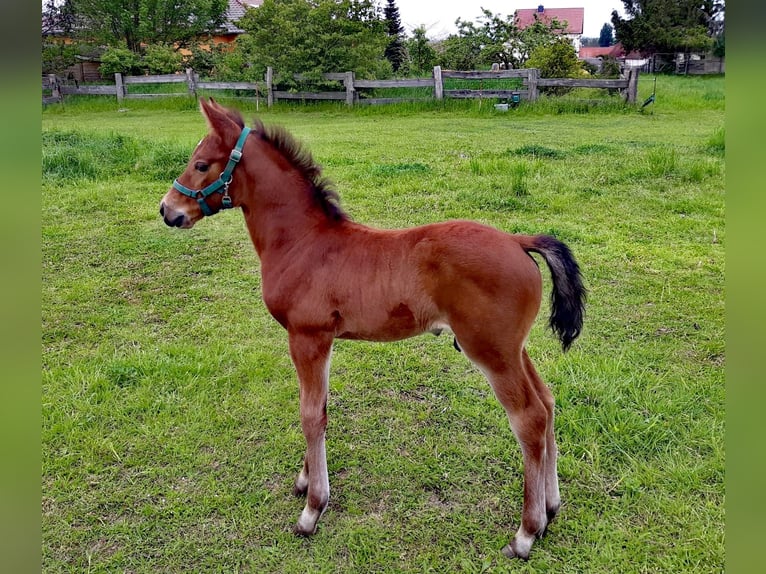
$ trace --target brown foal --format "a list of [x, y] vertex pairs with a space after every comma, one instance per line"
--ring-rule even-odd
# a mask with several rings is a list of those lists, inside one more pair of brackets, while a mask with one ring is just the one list
[[330, 358], [334, 338], [393, 341], [428, 332], [453, 331], [456, 346], [483, 372], [507, 414], [512, 429], [520, 444], [524, 463], [524, 487], [521, 526], [503, 552], [509, 556], [527, 559], [534, 540], [542, 535], [560, 507], [554, 428], [554, 397], [534, 368], [524, 346], [542, 301], [541, 273], [530, 252], [538, 253], [547, 262], [553, 281], [550, 324], [566, 350], [581, 332], [585, 295], [579, 268], [567, 246], [550, 236], [512, 235], [471, 221], [451, 221], [398, 230], [375, 229], [351, 221], [338, 205], [338, 198], [310, 156], [286, 131], [257, 123], [250, 131], [238, 113], [211, 100], [201, 100], [200, 107], [210, 131], [196, 147], [186, 169], [161, 201], [160, 212], [168, 226], [190, 228], [203, 217], [229, 207], [240, 207], [261, 264], [262, 297], [271, 315], [288, 331], [290, 354], [300, 382], [300, 418], [307, 445], [303, 466], [295, 481], [295, 493], [308, 498], [295, 527], [296, 534], [311, 535], [328, 504], [330, 491], [325, 450], [326, 411]]

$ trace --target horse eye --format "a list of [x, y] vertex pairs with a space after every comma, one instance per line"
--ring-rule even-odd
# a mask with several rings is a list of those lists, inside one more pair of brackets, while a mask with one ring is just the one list
[[203, 162], [196, 162], [195, 165], [195, 169], [200, 172], [206, 172], [209, 168], [208, 164], [207, 164]]

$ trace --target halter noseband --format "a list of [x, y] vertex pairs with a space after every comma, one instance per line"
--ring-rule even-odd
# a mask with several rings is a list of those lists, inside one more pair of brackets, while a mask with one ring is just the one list
[[173, 188], [187, 196], [196, 199], [205, 215], [209, 216], [214, 214], [204, 199], [215, 192], [223, 193], [221, 209], [228, 209], [233, 207], [231, 198], [228, 193], [228, 187], [232, 180], [232, 174], [234, 169], [242, 157], [242, 150], [246, 139], [251, 129], [247, 127], [244, 127], [233, 150], [231, 151], [228, 163], [219, 178], [201, 190], [193, 190], [183, 185], [176, 179], [173, 183]]

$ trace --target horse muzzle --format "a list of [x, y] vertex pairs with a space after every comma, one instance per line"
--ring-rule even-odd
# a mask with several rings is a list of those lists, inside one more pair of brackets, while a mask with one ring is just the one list
[[166, 206], [164, 201], [161, 202], [159, 212], [162, 217], [165, 224], [170, 227], [176, 227], [186, 229], [193, 227], [193, 221], [184, 213], [173, 209]]

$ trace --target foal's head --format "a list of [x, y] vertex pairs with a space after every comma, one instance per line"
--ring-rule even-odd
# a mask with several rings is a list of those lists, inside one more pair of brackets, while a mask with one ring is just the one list
[[190, 228], [205, 215], [211, 215], [226, 207], [232, 207], [232, 199], [228, 193], [228, 181], [237, 174], [230, 171], [236, 164], [230, 162], [230, 155], [238, 144], [238, 139], [243, 132], [244, 122], [239, 112], [222, 107], [210, 97], [210, 102], [200, 99], [200, 109], [208, 124], [209, 132], [197, 145], [184, 172], [178, 177], [171, 188], [162, 199], [160, 205], [160, 213], [168, 227]]

